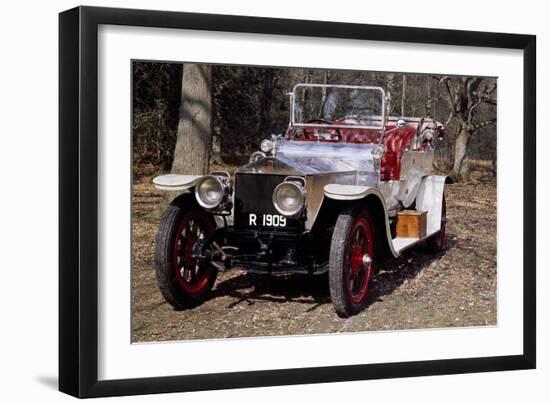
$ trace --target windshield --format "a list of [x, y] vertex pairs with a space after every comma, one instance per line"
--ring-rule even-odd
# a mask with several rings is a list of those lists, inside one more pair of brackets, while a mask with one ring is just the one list
[[336, 85], [306, 84], [297, 84], [294, 89], [292, 100], [291, 124], [298, 126], [358, 127], [369, 128], [379, 128], [383, 127], [384, 93], [383, 88], [375, 87]]

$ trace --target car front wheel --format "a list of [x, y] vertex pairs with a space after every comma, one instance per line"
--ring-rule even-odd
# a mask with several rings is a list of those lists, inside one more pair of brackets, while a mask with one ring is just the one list
[[354, 208], [346, 208], [338, 217], [332, 237], [329, 262], [329, 283], [330, 293], [336, 313], [341, 317], [347, 317], [357, 314], [365, 307], [367, 294], [373, 270], [374, 240], [374, 232], [371, 218], [366, 210]]
[[160, 290], [165, 299], [174, 307], [178, 309], [192, 307], [204, 301], [214, 284], [217, 276], [217, 268], [207, 261], [196, 259], [193, 254], [196, 244], [208, 238], [215, 231], [216, 225], [212, 215], [195, 206], [182, 206], [170, 205], [165, 212], [160, 224], [156, 239], [155, 264], [155, 269]]

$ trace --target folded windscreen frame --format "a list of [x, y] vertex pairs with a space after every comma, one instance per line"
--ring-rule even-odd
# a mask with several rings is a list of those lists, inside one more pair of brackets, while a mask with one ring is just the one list
[[291, 97], [291, 118], [290, 125], [296, 127], [356, 128], [361, 129], [377, 129], [382, 130], [384, 126], [385, 110], [385, 103], [386, 99], [384, 90], [380, 87], [364, 86], [320, 84], [298, 84], [294, 87]]

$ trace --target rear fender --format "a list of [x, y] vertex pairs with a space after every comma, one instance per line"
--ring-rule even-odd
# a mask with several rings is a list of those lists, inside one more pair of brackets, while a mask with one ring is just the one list
[[427, 211], [427, 235], [432, 234], [440, 230], [442, 212], [441, 212], [444, 189], [447, 177], [443, 176], [430, 175], [423, 178], [420, 184], [416, 200], [416, 209], [420, 211]]

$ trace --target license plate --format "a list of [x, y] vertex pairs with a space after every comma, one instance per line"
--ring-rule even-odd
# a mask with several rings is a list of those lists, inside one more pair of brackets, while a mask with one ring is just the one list
[[287, 223], [286, 217], [281, 215], [265, 214], [258, 214], [250, 213], [248, 222], [249, 226], [256, 226], [279, 227], [286, 227]]

